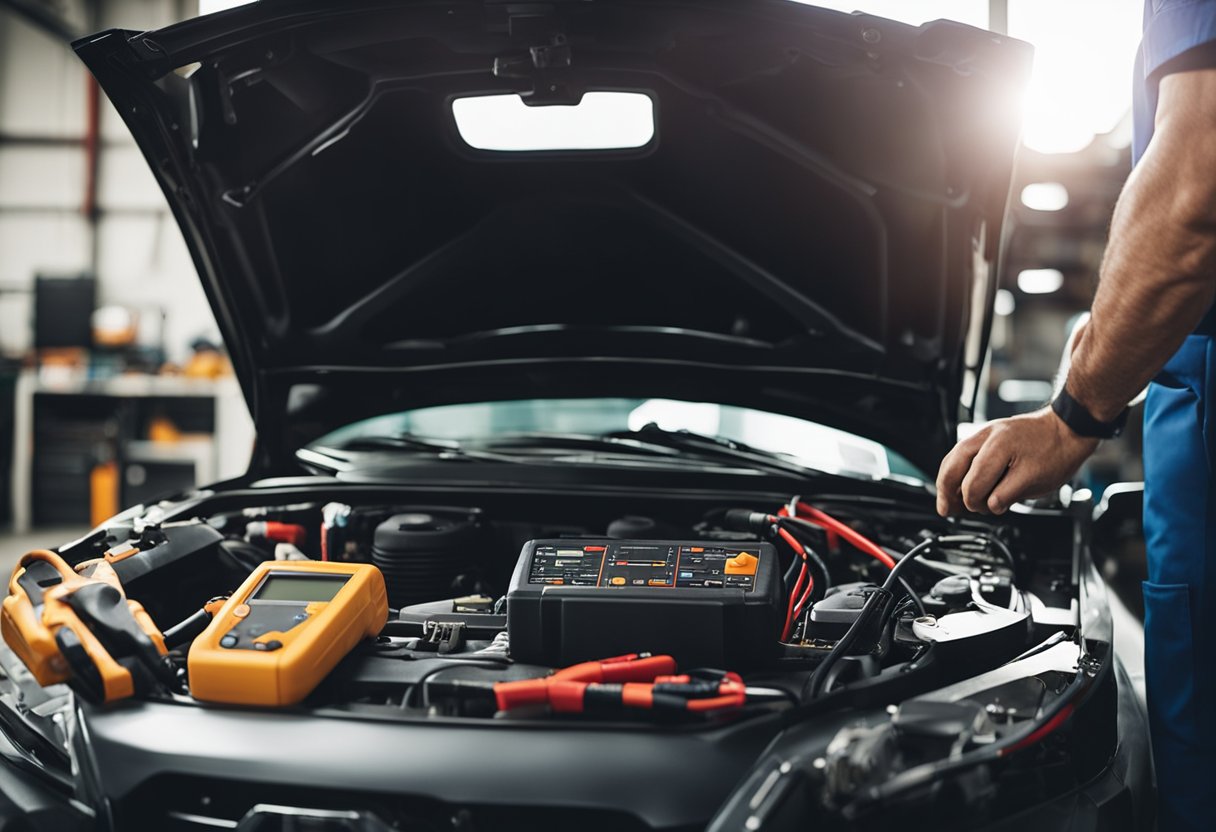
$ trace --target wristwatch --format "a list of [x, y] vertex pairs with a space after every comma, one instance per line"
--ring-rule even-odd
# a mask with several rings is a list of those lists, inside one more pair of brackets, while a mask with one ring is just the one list
[[1116, 418], [1110, 421], [1102, 421], [1093, 416], [1087, 408], [1071, 396], [1063, 387], [1051, 403], [1052, 410], [1073, 432], [1082, 437], [1102, 439], [1109, 439], [1117, 437], [1122, 433], [1128, 418], [1129, 408], [1125, 408]]

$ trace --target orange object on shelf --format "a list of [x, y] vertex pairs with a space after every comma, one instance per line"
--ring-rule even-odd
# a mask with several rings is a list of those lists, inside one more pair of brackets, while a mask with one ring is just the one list
[[216, 350], [198, 350], [186, 362], [181, 372], [184, 376], [190, 378], [198, 378], [215, 379], [229, 376], [233, 374], [231, 364], [226, 356]]
[[172, 421], [163, 415], [158, 415], [150, 420], [148, 430], [148, 437], [152, 442], [167, 443], [175, 443], [181, 441], [183, 437], [182, 433]]
[[90, 474], [90, 517], [92, 525], [97, 526], [119, 513], [119, 473], [117, 461], [112, 460], [96, 464]]

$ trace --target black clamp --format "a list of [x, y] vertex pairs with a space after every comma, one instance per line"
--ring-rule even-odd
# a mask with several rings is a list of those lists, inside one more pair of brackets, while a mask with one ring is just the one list
[[465, 625], [460, 622], [441, 622], [429, 620], [424, 623], [424, 632], [415, 649], [421, 651], [436, 652], [440, 654], [447, 654], [457, 652], [465, 645]]

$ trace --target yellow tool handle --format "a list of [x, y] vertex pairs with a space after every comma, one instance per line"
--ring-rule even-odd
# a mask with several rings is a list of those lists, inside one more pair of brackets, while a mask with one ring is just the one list
[[[131, 673], [109, 652], [72, 605], [72, 596], [84, 588], [106, 584], [119, 594], [105, 608], [109, 612], [115, 599], [123, 604], [140, 632], [147, 636], [161, 657], [167, 653], [160, 631], [141, 604], [126, 598], [116, 574], [105, 560], [87, 562], [77, 567], [88, 574], [83, 575], [50, 550], [33, 550], [21, 558], [10, 579], [8, 595], [0, 608], [0, 634], [41, 685], [48, 685], [76, 681], [87, 691], [107, 702], [132, 696], [135, 692], [135, 683]], [[80, 662], [76, 672], [64, 651], [68, 644]], [[46, 571], [47, 566], [54, 572], [32, 581], [35, 574]], [[92, 600], [97, 601], [97, 590], [89, 589]], [[87, 681], [75, 677], [81, 672], [90, 677]], [[120, 618], [121, 629], [130, 630]]]

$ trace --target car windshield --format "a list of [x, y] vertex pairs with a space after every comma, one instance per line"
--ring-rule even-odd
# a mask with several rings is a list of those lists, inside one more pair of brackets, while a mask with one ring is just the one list
[[347, 425], [315, 440], [310, 446], [338, 448], [360, 440], [406, 436], [430, 440], [484, 445], [498, 439], [529, 434], [596, 436], [641, 430], [653, 425], [664, 431], [684, 431], [739, 443], [826, 473], [881, 479], [894, 478], [927, 482], [925, 475], [903, 457], [875, 441], [798, 418], [741, 407], [712, 403], [636, 398], [587, 398], [583, 399], [536, 399], [436, 406], [378, 416]]

